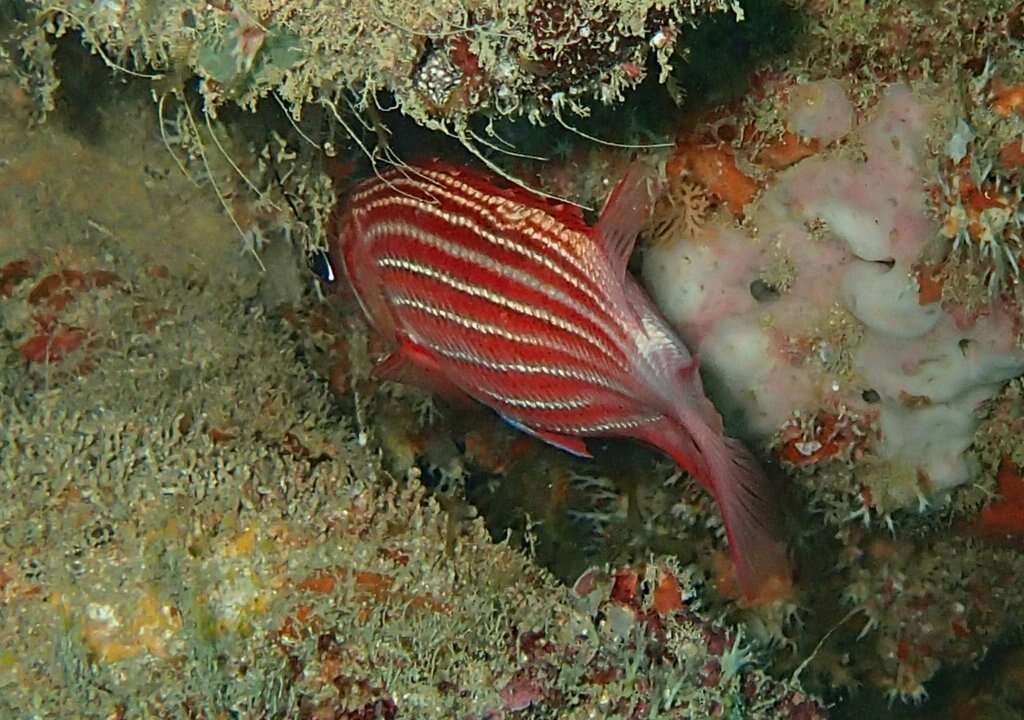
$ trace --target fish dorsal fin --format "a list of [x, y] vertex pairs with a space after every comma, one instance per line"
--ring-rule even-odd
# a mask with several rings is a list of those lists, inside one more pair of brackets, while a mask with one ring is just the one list
[[580, 438], [537, 429], [505, 415], [501, 415], [502, 419], [511, 426], [521, 431], [539, 439], [553, 446], [576, 456], [584, 458], [592, 458], [591, 454], [587, 448], [585, 442]]
[[596, 234], [606, 251], [618, 278], [623, 278], [639, 232], [649, 218], [655, 202], [660, 195], [664, 184], [663, 172], [646, 161], [638, 159], [632, 162], [619, 182], [608, 197], [595, 227]]

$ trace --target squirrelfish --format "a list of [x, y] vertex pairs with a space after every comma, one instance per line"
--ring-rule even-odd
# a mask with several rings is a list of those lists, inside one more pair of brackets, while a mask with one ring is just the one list
[[751, 599], [777, 578], [785, 582], [789, 574], [785, 550], [770, 528], [774, 510], [773, 493], [756, 459], [740, 442], [724, 436], [722, 418], [705, 395], [696, 360], [626, 269], [637, 236], [661, 188], [657, 172], [636, 160], [612, 192], [595, 226], [588, 225], [578, 208], [548, 200], [523, 189], [505, 186], [478, 171], [435, 163], [390, 170], [354, 188], [341, 210], [332, 255], [340, 262], [370, 324], [394, 342], [394, 350], [377, 368], [380, 377], [424, 383], [468, 396], [494, 409], [512, 425], [569, 452], [589, 457], [584, 437], [615, 436], [638, 439], [663, 451], [711, 492], [720, 508], [740, 588]]

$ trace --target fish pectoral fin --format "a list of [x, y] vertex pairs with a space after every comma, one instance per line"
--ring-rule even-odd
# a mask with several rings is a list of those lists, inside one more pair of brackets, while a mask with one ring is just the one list
[[644, 161], [637, 159], [632, 162], [606, 201], [595, 229], [619, 277], [624, 277], [637, 236], [650, 216], [657, 198], [661, 195], [664, 184], [664, 172]]
[[426, 349], [407, 339], [403, 339], [398, 349], [388, 355], [373, 368], [372, 375], [379, 380], [416, 386], [428, 392], [435, 394], [452, 403], [466, 402], [467, 398], [458, 386], [446, 379], [437, 359]]
[[537, 429], [502, 414], [502, 419], [511, 426], [521, 431], [539, 439], [555, 447], [581, 458], [591, 459], [592, 455], [587, 448], [586, 444], [581, 438]]
[[380, 380], [413, 385], [422, 385], [428, 380], [431, 369], [436, 370], [436, 362], [433, 363], [434, 368], [430, 368], [429, 364], [425, 366], [421, 364], [415, 354], [408, 351], [404, 345], [379, 361], [373, 369], [373, 375]]

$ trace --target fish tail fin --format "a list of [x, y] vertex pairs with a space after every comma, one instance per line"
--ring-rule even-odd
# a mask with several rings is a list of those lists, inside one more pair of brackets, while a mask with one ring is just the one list
[[701, 454], [708, 477], [702, 479], [715, 498], [721, 512], [740, 589], [748, 601], [765, 601], [786, 596], [791, 589], [792, 573], [785, 544], [779, 539], [780, 501], [779, 492], [749, 449], [741, 442], [705, 427], [694, 439]]

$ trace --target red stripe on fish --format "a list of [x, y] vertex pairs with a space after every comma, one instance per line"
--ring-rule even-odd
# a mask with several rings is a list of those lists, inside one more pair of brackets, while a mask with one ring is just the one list
[[600, 278], [594, 276], [599, 269], [583, 252], [588, 243], [585, 233], [587, 228], [574, 213], [568, 213], [568, 219], [579, 227], [558, 226], [550, 215], [538, 209], [509, 202], [506, 198], [495, 197], [489, 203], [478, 189], [467, 183], [455, 182], [450, 174], [426, 171], [422, 173], [434, 179], [441, 185], [426, 182], [416, 177], [396, 177], [367, 195], [354, 201], [360, 208], [359, 213], [370, 213], [380, 207], [375, 201], [393, 202], [416, 208], [419, 212], [438, 215], [469, 229], [488, 241], [493, 248], [505, 248], [525, 256], [565, 279], [595, 302], [601, 297]]
[[[487, 322], [488, 314], [495, 314], [489, 303], [463, 298], [454, 292], [449, 299], [432, 292], [430, 301], [418, 296], [416, 283], [406, 283], [414, 287], [395, 296], [398, 319], [417, 328], [415, 341], [420, 346], [446, 359], [462, 378], [505, 409], [518, 403], [516, 415], [530, 424], [567, 430], [576, 422], [582, 426], [601, 423], [587, 419], [590, 415], [622, 411], [632, 404], [627, 387], [610, 379], [607, 371], [610, 363], [590, 346], [574, 342], [577, 338], [531, 318], [506, 317], [500, 326]], [[497, 358], [514, 357], [523, 367], [559, 369], [548, 372], [519, 373], [520, 378], [504, 370]], [[554, 412], [544, 404], [555, 406], [573, 405], [572, 413]], [[460, 311], [445, 310], [457, 305]], [[578, 399], [590, 399], [581, 405]], [[386, 281], [396, 281], [385, 274]], [[599, 402], [607, 407], [596, 407]]]
[[501, 188], [483, 174], [436, 164], [390, 171], [354, 190], [340, 218], [337, 254], [371, 324], [392, 339], [398, 348], [381, 366], [395, 378], [420, 377], [446, 388], [456, 388], [499, 412], [513, 424], [573, 453], [587, 454], [580, 436], [620, 436], [636, 438], [662, 449], [713, 493], [721, 509], [738, 578], [747, 597], [755, 596], [773, 578], [789, 577], [785, 549], [769, 532], [773, 503], [767, 481], [753, 456], [737, 442], [723, 436], [721, 418], [704, 395], [696, 362], [625, 269], [636, 233], [653, 205], [652, 174], [637, 163], [612, 193], [596, 227], [588, 227], [579, 212], [516, 189]]
[[[576, 347], [584, 356], [595, 355], [623, 370], [628, 368], [628, 358], [622, 337], [616, 337], [613, 325], [601, 311], [593, 311], [561, 290], [541, 283], [530, 283], [525, 279], [528, 269], [478, 262], [453, 251], [434, 247], [424, 244], [407, 233], [401, 233], [382, 245], [376, 264], [388, 281], [401, 284], [409, 294], [426, 303], [444, 307], [459, 307], [462, 314], [479, 321], [499, 314], [521, 332], [549, 333], [561, 338], [566, 347]], [[393, 246], [403, 241], [401, 252]]]
[[[563, 248], [564, 243], [557, 242], [541, 232], [510, 228], [505, 224], [497, 224], [493, 216], [485, 213], [474, 216], [475, 203], [469, 208], [459, 208], [465, 212], [454, 213], [433, 205], [423, 205], [411, 197], [401, 196], [375, 200], [363, 211], [368, 225], [378, 221], [388, 223], [387, 218], [398, 216], [405, 218], [408, 210], [414, 210], [414, 222], [407, 224], [421, 231], [440, 234], [449, 242], [483, 254], [495, 262], [525, 269], [529, 273], [534, 273], [537, 281], [542, 281], [571, 294], [582, 293], [591, 304], [599, 302], [602, 294], [592, 271], [588, 272], [579, 259], [566, 252], [560, 255], [551, 251], [556, 248]], [[448, 199], [458, 197], [436, 190], [435, 195]], [[409, 183], [395, 182], [396, 189], [408, 189]]]

